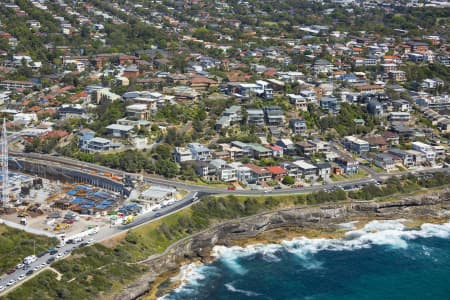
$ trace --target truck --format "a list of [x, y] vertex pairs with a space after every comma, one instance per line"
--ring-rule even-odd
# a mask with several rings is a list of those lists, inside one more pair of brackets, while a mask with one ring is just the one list
[[126, 225], [130, 223], [134, 220], [134, 216], [132, 215], [128, 215], [130, 216], [125, 217], [122, 222], [122, 225]]

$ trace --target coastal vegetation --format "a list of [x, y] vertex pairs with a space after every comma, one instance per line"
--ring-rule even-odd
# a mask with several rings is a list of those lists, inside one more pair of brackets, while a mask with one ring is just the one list
[[27, 256], [32, 255], [33, 253], [37, 254], [57, 245], [58, 241], [54, 239], [39, 235], [34, 235], [21, 230], [5, 226], [6, 225], [0, 225], [0, 273], [4, 273], [18, 264], [23, 263], [23, 259]]
[[4, 299], [32, 299], [36, 298], [47, 299], [80, 299], [97, 298], [118, 291], [121, 286], [131, 282], [148, 270], [138, 263], [152, 255], [162, 253], [170, 245], [193, 234], [225, 221], [253, 215], [267, 211], [304, 205], [314, 205], [355, 199], [360, 200], [377, 199], [381, 200], [385, 197], [405, 194], [411, 192], [444, 186], [450, 184], [450, 175], [443, 173], [437, 173], [433, 175], [417, 177], [413, 175], [408, 175], [401, 178], [391, 178], [384, 186], [369, 185], [357, 191], [346, 192], [340, 188], [331, 192], [321, 191], [307, 194], [251, 197], [244, 196], [238, 197], [234, 196], [206, 197], [192, 206], [148, 224], [131, 230], [125, 236], [117, 238], [111, 243], [99, 244], [75, 250], [71, 256], [52, 265], [59, 273], [64, 274], [60, 280], [56, 280], [56, 275], [46, 271], [32, 279], [20, 289], [12, 291]]

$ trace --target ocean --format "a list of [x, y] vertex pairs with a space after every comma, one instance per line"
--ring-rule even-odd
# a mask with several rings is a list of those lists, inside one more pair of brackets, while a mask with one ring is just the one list
[[275, 244], [261, 244], [244, 247], [230, 247], [216, 246], [212, 254], [217, 258], [214, 262], [204, 265], [191, 264], [183, 266], [179, 275], [170, 280], [182, 280], [182, 285], [159, 299], [164, 300], [176, 300], [199, 299], [216, 300], [261, 299], [350, 300], [355, 299], [450, 300], [450, 222], [442, 225], [424, 224], [419, 228], [409, 229], [403, 225], [405, 220], [371, 221], [359, 230], [352, 229], [353, 223], [341, 224], [347, 231], [344, 239], [310, 239], [301, 237]]

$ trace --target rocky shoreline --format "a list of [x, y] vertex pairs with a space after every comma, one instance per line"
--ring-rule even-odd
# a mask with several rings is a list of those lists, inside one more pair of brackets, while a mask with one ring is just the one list
[[155, 299], [157, 287], [168, 278], [176, 274], [182, 264], [195, 261], [206, 263], [212, 261], [211, 252], [212, 248], [217, 245], [232, 246], [267, 241], [279, 241], [290, 236], [304, 235], [308, 232], [314, 236], [336, 237], [338, 228], [336, 224], [357, 220], [392, 219], [402, 218], [415, 220], [417, 224], [428, 222], [447, 222], [450, 218], [450, 189], [431, 193], [424, 196], [405, 198], [396, 201], [376, 202], [371, 201], [363, 202], [335, 203], [318, 207], [300, 207], [288, 209], [283, 209], [225, 222], [174, 243], [161, 254], [155, 255], [141, 262], [149, 268], [149, 272], [145, 274], [137, 281], [125, 287], [120, 294], [115, 295], [113, 299], [129, 300], [142, 298], [149, 299]]

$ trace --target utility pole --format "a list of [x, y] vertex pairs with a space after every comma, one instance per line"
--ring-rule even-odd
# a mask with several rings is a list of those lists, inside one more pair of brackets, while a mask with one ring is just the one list
[[7, 207], [9, 194], [8, 191], [8, 144], [6, 126], [6, 121], [4, 117], [3, 120], [3, 124], [1, 138], [1, 151], [2, 173], [2, 186], [1, 201], [4, 209]]

